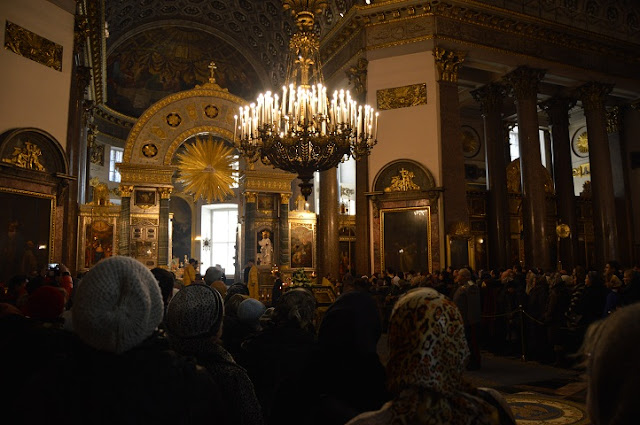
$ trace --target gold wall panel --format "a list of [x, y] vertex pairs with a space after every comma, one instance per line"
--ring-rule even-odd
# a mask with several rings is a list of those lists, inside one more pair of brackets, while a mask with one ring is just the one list
[[62, 71], [62, 60], [63, 46], [38, 35], [20, 26], [9, 21], [6, 21], [5, 32], [5, 49], [58, 71]]
[[386, 110], [402, 108], [427, 104], [427, 87], [425, 83], [400, 87], [378, 90], [376, 94], [377, 100], [377, 110]]

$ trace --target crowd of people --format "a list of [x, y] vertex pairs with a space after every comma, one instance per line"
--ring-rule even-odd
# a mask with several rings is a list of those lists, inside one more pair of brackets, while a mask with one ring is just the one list
[[[320, 316], [312, 290], [300, 287], [283, 288], [280, 276], [274, 276], [276, 296], [269, 305], [251, 297], [245, 282], [227, 285], [219, 268], [213, 267], [184, 286], [169, 271], [159, 268], [151, 270], [132, 258], [116, 256], [102, 260], [75, 282], [62, 264], [34, 277], [16, 276], [4, 285], [0, 307], [0, 365], [2, 377], [2, 417], [12, 424], [142, 424], [390, 424], [516, 424], [510, 408], [496, 390], [471, 386], [465, 379], [465, 369], [481, 368], [480, 347], [508, 352], [527, 340], [527, 356], [552, 361], [546, 357], [580, 350], [590, 378], [588, 408], [594, 424], [630, 423], [633, 412], [626, 398], [631, 392], [628, 372], [637, 372], [637, 365], [628, 365], [638, 348], [623, 348], [639, 336], [638, 270], [622, 271], [611, 261], [603, 274], [575, 269], [573, 276], [518, 269], [477, 273], [467, 268], [434, 274], [405, 274], [387, 270], [384, 275], [356, 278], [346, 275], [339, 287], [342, 295]], [[384, 366], [378, 354], [378, 342], [383, 332], [388, 334], [389, 361]], [[602, 371], [615, 361], [614, 375]]]

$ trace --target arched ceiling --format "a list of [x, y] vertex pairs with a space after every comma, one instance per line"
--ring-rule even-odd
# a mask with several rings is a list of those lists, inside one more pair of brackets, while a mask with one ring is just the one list
[[[282, 84], [285, 78], [288, 42], [296, 27], [291, 12], [283, 10], [282, 0], [104, 0], [104, 15], [109, 35], [107, 39], [107, 106], [123, 114], [136, 117], [148, 106], [166, 95], [205, 82], [208, 75], [207, 65], [213, 58], [218, 68], [216, 75], [219, 84], [234, 94], [249, 100], [265, 89]], [[320, 35], [325, 33], [358, 1], [354, 0], [332, 0], [323, 15], [317, 18], [316, 30]]]
[[194, 28], [172, 26], [145, 30], [119, 43], [109, 54], [107, 60], [107, 106], [126, 115], [137, 117], [151, 105], [164, 97], [176, 92], [189, 89], [207, 82], [210, 74], [209, 65], [212, 59], [216, 64], [215, 76], [218, 84], [227, 89], [232, 93], [246, 99], [251, 98], [260, 88], [260, 78], [252, 65], [235, 47], [215, 36]]

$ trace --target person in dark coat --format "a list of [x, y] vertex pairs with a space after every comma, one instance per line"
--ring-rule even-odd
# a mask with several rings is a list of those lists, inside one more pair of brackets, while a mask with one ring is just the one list
[[564, 365], [565, 361], [565, 352], [566, 334], [565, 330], [567, 323], [565, 314], [568, 310], [571, 298], [571, 294], [566, 284], [558, 273], [553, 279], [550, 287], [549, 302], [545, 313], [544, 320], [548, 327], [549, 342], [552, 344], [555, 357], [555, 364], [559, 366]]
[[184, 288], [173, 297], [168, 307], [166, 324], [168, 337], [172, 348], [181, 354], [194, 356], [200, 364], [205, 367], [224, 391], [223, 395], [229, 424], [243, 425], [262, 424], [262, 414], [253, 386], [245, 370], [236, 363], [231, 355], [219, 344], [222, 328], [224, 309], [222, 296], [216, 289], [203, 285], [191, 285]]
[[318, 349], [313, 352], [301, 374], [295, 378], [282, 383], [276, 396], [277, 400], [287, 400], [287, 403], [276, 403], [273, 407], [270, 423], [274, 424], [329, 425], [341, 425], [362, 412], [378, 409], [390, 398], [385, 388], [386, 375], [377, 353], [377, 344], [381, 334], [381, 321], [376, 302], [369, 293], [362, 291], [352, 291], [343, 294], [330, 306], [323, 318], [318, 335]]
[[552, 351], [549, 347], [547, 330], [543, 323], [549, 299], [549, 285], [544, 275], [534, 275], [534, 284], [529, 294], [526, 312], [530, 315], [532, 319], [528, 321], [529, 336], [528, 340], [529, 344], [529, 351], [532, 357], [538, 360], [544, 361], [548, 361]]
[[276, 388], [284, 381], [299, 376], [316, 345], [315, 328], [315, 315], [316, 303], [315, 298], [309, 290], [298, 288], [287, 290], [279, 300], [273, 312], [271, 325], [266, 327], [262, 332], [250, 337], [242, 343], [241, 347], [243, 354], [240, 358], [254, 385], [258, 399], [261, 405], [265, 419], [269, 418], [272, 407], [275, 403], [288, 403], [288, 400], [277, 400], [275, 396]]
[[283, 285], [283, 281], [282, 281], [280, 272], [276, 272], [274, 276], [275, 276], [275, 280], [272, 288], [271, 301], [271, 305], [275, 305], [278, 301], [279, 299], [282, 295]]

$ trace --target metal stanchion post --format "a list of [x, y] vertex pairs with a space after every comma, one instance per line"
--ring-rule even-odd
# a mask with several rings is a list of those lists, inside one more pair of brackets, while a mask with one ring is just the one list
[[519, 306], [520, 314], [520, 321], [521, 343], [521, 351], [522, 355], [521, 359], [523, 362], [526, 361], [525, 347], [524, 332], [524, 311], [522, 305]]

